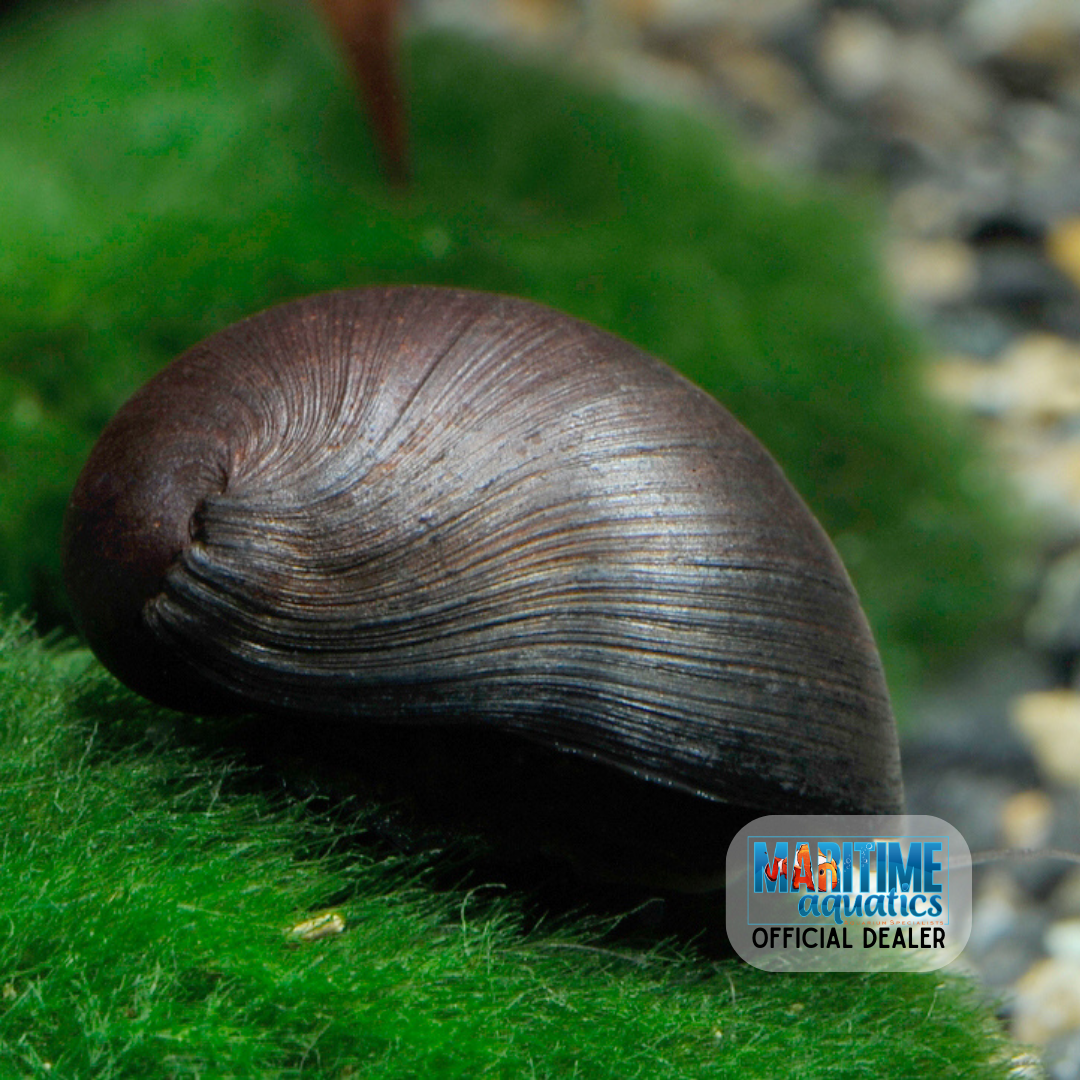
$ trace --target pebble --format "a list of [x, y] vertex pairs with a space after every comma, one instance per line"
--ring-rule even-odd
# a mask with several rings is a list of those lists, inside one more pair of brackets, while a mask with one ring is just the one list
[[1040, 515], [1049, 538], [1056, 544], [1074, 542], [1080, 534], [1080, 441], [1073, 439], [1049, 440], [1034, 433], [1015, 428], [991, 434], [989, 441], [1001, 450], [1000, 459], [1009, 463], [1027, 507]]
[[962, 957], [969, 963], [974, 962], [985, 983], [996, 990], [1002, 990], [1011, 986], [1029, 970], [1032, 952], [1038, 952], [1043, 944], [1048, 920], [1045, 912], [1018, 887], [1006, 870], [994, 867], [975, 885], [972, 914], [972, 931]]
[[968, 948], [975, 952], [983, 952], [1011, 934], [1023, 904], [1021, 892], [1013, 879], [1006, 873], [1000, 870], [990, 870], [983, 878], [975, 890], [973, 898], [973, 919]]
[[899, 188], [890, 202], [889, 211], [891, 223], [895, 232], [902, 236], [915, 237], [946, 237], [958, 235], [964, 231], [967, 223], [966, 197], [961, 185], [953, 181], [935, 178], [922, 178]]
[[981, 72], [964, 66], [955, 58], [938, 34], [920, 32], [901, 37], [897, 43], [896, 75], [894, 79], [895, 107], [901, 110], [907, 126], [901, 129], [910, 137], [920, 139], [936, 148], [953, 140], [967, 141], [989, 134], [1000, 104], [996, 93]]
[[884, 19], [869, 10], [833, 11], [822, 32], [819, 45], [819, 62], [821, 71], [831, 90], [847, 101], [860, 101], [885, 90], [893, 78], [896, 47], [896, 34]]
[[1055, 922], [1047, 929], [1044, 939], [1047, 952], [1050, 957], [1066, 961], [1080, 961], [1080, 918], [1075, 918]]
[[1065, 1033], [1080, 1030], [1080, 959], [1064, 959], [1048, 957], [1037, 962], [1019, 979], [1014, 988], [1013, 1031], [1018, 1041], [1036, 1044], [1045, 1044]]
[[1009, 723], [1011, 701], [1031, 691], [1051, 689], [1057, 685], [1056, 671], [1046, 658], [1014, 642], [969, 660], [919, 699], [904, 747], [905, 759], [920, 761], [920, 774], [936, 767], [962, 767], [975, 763], [980, 773], [1019, 778], [1030, 757]]
[[1066, 218], [1055, 225], [1051, 230], [1047, 238], [1047, 253], [1049, 257], [1062, 272], [1069, 276], [1076, 286], [1080, 288], [1080, 214]]
[[755, 113], [758, 120], [765, 119], [777, 123], [804, 119], [808, 113], [808, 88], [799, 73], [773, 53], [749, 42], [740, 34], [717, 33], [711, 36], [707, 44], [711, 72], [721, 93]]
[[906, 302], [923, 305], [956, 303], [973, 295], [978, 279], [978, 269], [976, 259], [971, 247], [962, 241], [950, 238], [929, 239], [899, 238], [892, 241], [886, 256], [886, 270], [894, 287]]
[[976, 775], [964, 769], [935, 770], [928, 775], [917, 779], [911, 775], [908, 759], [904, 759], [906, 804], [909, 812], [939, 817], [953, 825], [961, 832], [973, 852], [999, 849], [1000, 833], [1005, 804], [1016, 793], [1018, 784], [1006, 776]]
[[942, 355], [954, 354], [982, 360], [994, 359], [1027, 330], [1026, 326], [1016, 316], [973, 302], [925, 313], [928, 332], [938, 342]]
[[828, 19], [821, 35], [818, 60], [821, 76], [839, 102], [847, 106], [864, 106], [875, 111], [873, 118], [884, 136], [906, 139], [930, 148], [952, 140], [969, 138], [988, 129], [995, 113], [996, 96], [980, 72], [967, 69], [956, 61], [938, 35], [930, 32], [898, 33], [884, 19], [867, 10], [835, 11]]
[[957, 22], [962, 47], [982, 58], [995, 55], [1014, 55], [1027, 58], [1058, 55], [1070, 37], [1080, 31], [1080, 9], [1073, 0], [968, 0]]
[[[1005, 472], [1015, 480], [1017, 492], [1028, 509], [1039, 514], [1049, 547], [1072, 547], [1080, 543], [1080, 342], [1039, 330], [1012, 337], [996, 356], [954, 354], [930, 363], [925, 371], [928, 392], [982, 422], [986, 443]], [[1058, 573], [1052, 584], [1042, 590], [1029, 621], [1029, 643], [1059, 651], [1052, 643], [1053, 632], [1046, 620], [1066, 599], [1052, 595], [1064, 579]], [[984, 340], [1008, 336], [1010, 325], [1005, 322], [983, 326]]]
[[1080, 917], [1080, 866], [1074, 865], [1072, 869], [1068, 870], [1056, 886], [1050, 899], [1051, 910], [1056, 914], [1063, 917]]
[[1002, 844], [1005, 848], [1034, 849], [1047, 847], [1052, 834], [1054, 821], [1054, 802], [1046, 792], [1036, 789], [1017, 793], [1006, 800], [1001, 808], [999, 824]]
[[1030, 744], [1036, 762], [1042, 773], [1053, 782], [1067, 785], [1080, 786], [1080, 693], [1070, 689], [1057, 689], [1024, 694], [1013, 703], [1012, 720], [1016, 729]]
[[1057, 558], [1048, 568], [1034, 604], [1027, 616], [1025, 624], [1026, 637], [1034, 647], [1056, 653], [1080, 653], [1080, 548], [1076, 548]]
[[1015, 341], [991, 364], [975, 358], [955, 356], [939, 360], [928, 368], [928, 382], [932, 392], [960, 408], [982, 416], [1006, 419], [1040, 427], [1080, 414], [1080, 346], [1054, 335], [1035, 332]]
[[1065, 1032], [1048, 1042], [1044, 1053], [1046, 1061], [1050, 1063], [1049, 1071], [1041, 1073], [1040, 1077], [1050, 1076], [1054, 1080], [1080, 1080], [1080, 1031], [1075, 1030]]
[[608, 6], [624, 16], [628, 16], [639, 25], [647, 25], [670, 34], [717, 27], [733, 28], [760, 36], [772, 35], [812, 14], [816, 5], [815, 0], [755, 0], [754, 4], [742, 0], [609, 0]]
[[978, 251], [979, 273], [979, 296], [982, 302], [1031, 317], [1036, 325], [1041, 325], [1042, 308], [1069, 293], [1062, 275], [1049, 263], [1039, 245], [1011, 237], [980, 244]]

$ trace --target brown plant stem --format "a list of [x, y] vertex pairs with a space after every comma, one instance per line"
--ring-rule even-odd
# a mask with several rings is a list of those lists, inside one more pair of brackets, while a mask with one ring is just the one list
[[396, 187], [406, 187], [410, 175], [406, 110], [397, 57], [397, 14], [400, 0], [316, 0], [341, 42], [357, 83], [379, 152], [385, 174], [389, 182]]

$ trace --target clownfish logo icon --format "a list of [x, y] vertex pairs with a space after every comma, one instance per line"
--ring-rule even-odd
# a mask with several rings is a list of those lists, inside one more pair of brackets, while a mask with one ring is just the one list
[[839, 868], [835, 859], [831, 854], [827, 856], [818, 852], [818, 868], [817, 887], [818, 891], [828, 891], [830, 887], [828, 883], [830, 874], [832, 881], [831, 889], [836, 890], [840, 888]]
[[801, 885], [820, 891], [838, 890], [840, 886], [839, 868], [834, 855], [822, 853], [820, 848], [817, 857], [817, 870], [816, 877], [813, 871], [809, 843], [802, 843], [797, 849], [794, 861], [794, 872], [791, 885], [795, 890]]
[[774, 856], [771, 866], [767, 866], [764, 870], [765, 876], [771, 881], [776, 882], [779, 877], [787, 878], [787, 857], [781, 858]]
[[792, 891], [796, 891], [803, 885], [813, 890], [815, 881], [809, 844], [805, 842], [797, 847], [793, 862], [793, 872], [791, 882]]
[[[836, 854], [819, 842], [816, 871], [810, 844], [802, 841], [797, 847], [789, 868], [786, 843], [779, 845], [777, 851], [770, 856], [764, 851], [765, 858], [758, 858], [756, 872], [767, 878], [769, 891], [796, 892], [801, 888], [823, 892], [841, 890], [841, 876]], [[759, 883], [755, 891], [762, 891]]]

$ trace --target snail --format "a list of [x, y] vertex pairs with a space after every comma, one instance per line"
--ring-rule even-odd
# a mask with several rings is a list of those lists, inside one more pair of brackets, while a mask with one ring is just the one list
[[770, 812], [897, 812], [902, 802], [897, 737], [879, 657], [853, 587], [826, 534], [764, 448], [718, 402], [665, 364], [616, 336], [543, 306], [514, 298], [425, 286], [330, 292], [277, 306], [223, 330], [187, 351], [134, 395], [102, 433], [73, 490], [64, 525], [64, 576], [79, 628], [104, 666], [139, 693], [169, 707], [204, 713], [252, 712], [274, 717], [394, 775], [451, 803], [479, 808], [532, 845], [574, 849], [570, 857], [613, 879], [662, 881], [690, 890], [714, 880], [726, 853], [725, 831]]

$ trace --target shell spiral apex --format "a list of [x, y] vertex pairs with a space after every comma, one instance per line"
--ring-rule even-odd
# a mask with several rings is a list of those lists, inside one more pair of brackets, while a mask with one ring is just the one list
[[65, 577], [80, 628], [103, 663], [124, 682], [157, 702], [192, 711], [257, 711], [336, 718], [342, 733], [372, 727], [442, 728], [441, 745], [488, 731], [690, 799], [772, 812], [893, 812], [902, 803], [896, 735], [877, 651], [849, 579], [823, 531], [762, 446], [720, 404], [661, 362], [610, 334], [531, 302], [479, 293], [407, 286], [323, 294], [279, 306], [227, 328], [186, 352], [132, 398], [105, 429], [73, 491], [64, 528]]

